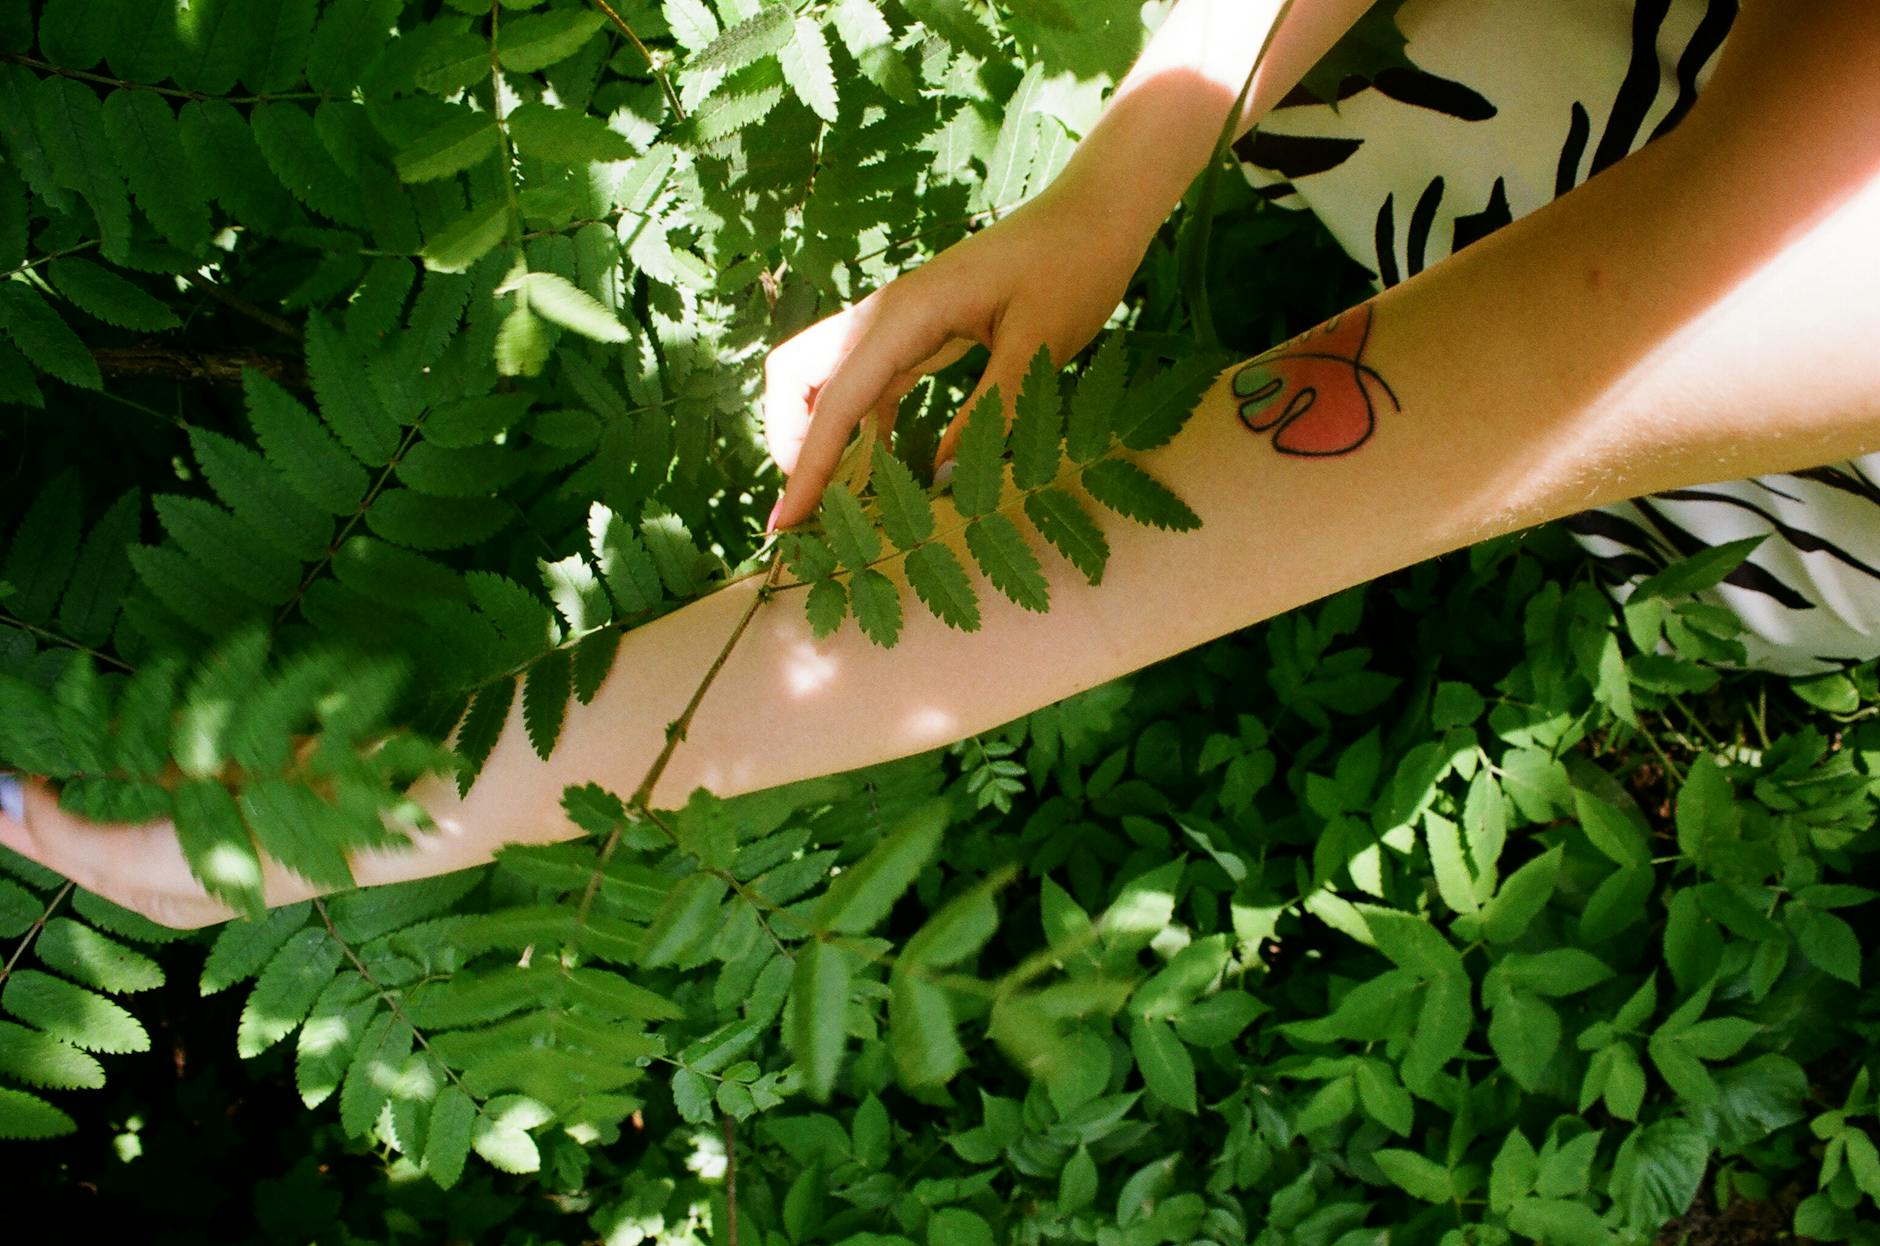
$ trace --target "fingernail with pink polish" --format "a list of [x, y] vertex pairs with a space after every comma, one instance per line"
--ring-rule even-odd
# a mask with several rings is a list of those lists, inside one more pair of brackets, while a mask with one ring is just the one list
[[765, 530], [766, 534], [773, 533], [777, 530], [777, 522], [783, 508], [783, 500], [780, 496], [774, 505], [767, 520]]

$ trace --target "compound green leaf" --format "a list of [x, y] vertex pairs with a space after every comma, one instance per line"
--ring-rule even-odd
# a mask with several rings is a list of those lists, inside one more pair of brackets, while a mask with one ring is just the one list
[[1139, 523], [1174, 531], [1188, 531], [1200, 526], [1201, 520], [1191, 509], [1163, 485], [1135, 464], [1119, 459], [1103, 459], [1092, 464], [1083, 471], [1083, 484], [1092, 497], [1108, 508]]
[[501, 24], [496, 41], [499, 59], [503, 67], [516, 72], [531, 73], [545, 69], [573, 55], [605, 24], [606, 18], [601, 12], [581, 7], [569, 7], [506, 21]]
[[917, 483], [908, 467], [878, 442], [874, 447], [872, 480], [876, 495], [882, 529], [896, 546], [903, 550], [911, 550], [929, 538], [934, 531], [935, 519], [932, 505]]
[[981, 622], [977, 597], [965, 570], [951, 548], [935, 543], [918, 547], [910, 551], [904, 563], [905, 574], [915, 593], [933, 614], [951, 627], [967, 632], [977, 631]]
[[832, 1092], [846, 1043], [846, 1020], [849, 992], [855, 969], [853, 955], [845, 949], [821, 940], [811, 940], [797, 956], [791, 987], [791, 1023], [785, 1034], [790, 1053], [804, 1072], [806, 1085], [814, 1098], [825, 1101]]
[[981, 516], [967, 527], [965, 534], [968, 549], [990, 582], [1005, 596], [1025, 609], [1041, 613], [1049, 610], [1050, 598], [1049, 587], [1038, 561], [1015, 524], [1003, 514], [992, 513]]

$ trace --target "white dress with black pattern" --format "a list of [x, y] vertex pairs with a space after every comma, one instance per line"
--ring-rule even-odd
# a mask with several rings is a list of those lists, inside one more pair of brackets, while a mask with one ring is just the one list
[[[1388, 287], [1558, 196], [1678, 124], [1701, 91], [1736, 16], [1737, 0], [1410, 0], [1396, 14], [1412, 66], [1381, 70], [1372, 81], [1348, 79], [1336, 109], [1297, 91], [1236, 147], [1250, 181], [1270, 202], [1313, 210], [1348, 253]], [[1751, 665], [1789, 673], [1819, 672], [1880, 654], [1880, 454], [1821, 468], [1677, 490], [1573, 516], [1565, 521], [1621, 596], [1642, 576], [1707, 547], [1756, 535], [1767, 539], [1711, 596], [1743, 619]]]

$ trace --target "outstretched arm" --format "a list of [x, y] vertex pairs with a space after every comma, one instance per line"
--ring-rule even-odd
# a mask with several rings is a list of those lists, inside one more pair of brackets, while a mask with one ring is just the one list
[[[1179, 437], [1145, 459], [1205, 520], [1199, 533], [1176, 535], [1117, 524], [1104, 585], [1092, 590], [1075, 570], [1051, 559], [1052, 612], [1041, 617], [987, 594], [981, 634], [965, 636], [916, 611], [894, 651], [878, 650], [851, 628], [817, 642], [789, 590], [757, 611], [653, 796], [670, 805], [700, 784], [726, 794], [867, 764], [950, 741], [1337, 589], [1488, 536], [1642, 492], [1834, 461], [1880, 447], [1880, 124], [1880, 82], [1867, 72], [1865, 50], [1880, 40], [1880, 12], [1864, 0], [1833, 0], [1797, 21], [1763, 0], [1746, 10], [1708, 93], [1679, 129], [1559, 200], [1309, 335], [1221, 378]], [[484, 860], [498, 843], [571, 835], [556, 806], [563, 784], [591, 780], [631, 790], [659, 749], [664, 728], [749, 607], [758, 584], [744, 580], [626, 637], [611, 678], [593, 704], [572, 711], [561, 749], [542, 764], [513, 720], [467, 801], [438, 784], [422, 794], [443, 830], [413, 856], [361, 859], [361, 882], [435, 873]], [[164, 829], [125, 832], [74, 825], [34, 792], [29, 835], [7, 826], [5, 840], [113, 897], [172, 921], [214, 921]], [[1819, 99], [1858, 123], [1820, 124]], [[299, 883], [278, 879], [270, 898], [291, 899]], [[1309, 384], [1315, 405], [1298, 412], [1292, 398]]]

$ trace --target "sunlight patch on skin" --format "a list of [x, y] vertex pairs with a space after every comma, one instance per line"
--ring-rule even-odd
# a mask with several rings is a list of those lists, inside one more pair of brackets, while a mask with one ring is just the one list
[[836, 678], [840, 671], [840, 663], [834, 655], [808, 643], [795, 644], [784, 660], [784, 676], [791, 694], [798, 697], [804, 697], [823, 690]]
[[944, 710], [930, 706], [915, 709], [905, 720], [904, 729], [908, 736], [936, 744], [955, 741], [962, 734], [956, 717]]

